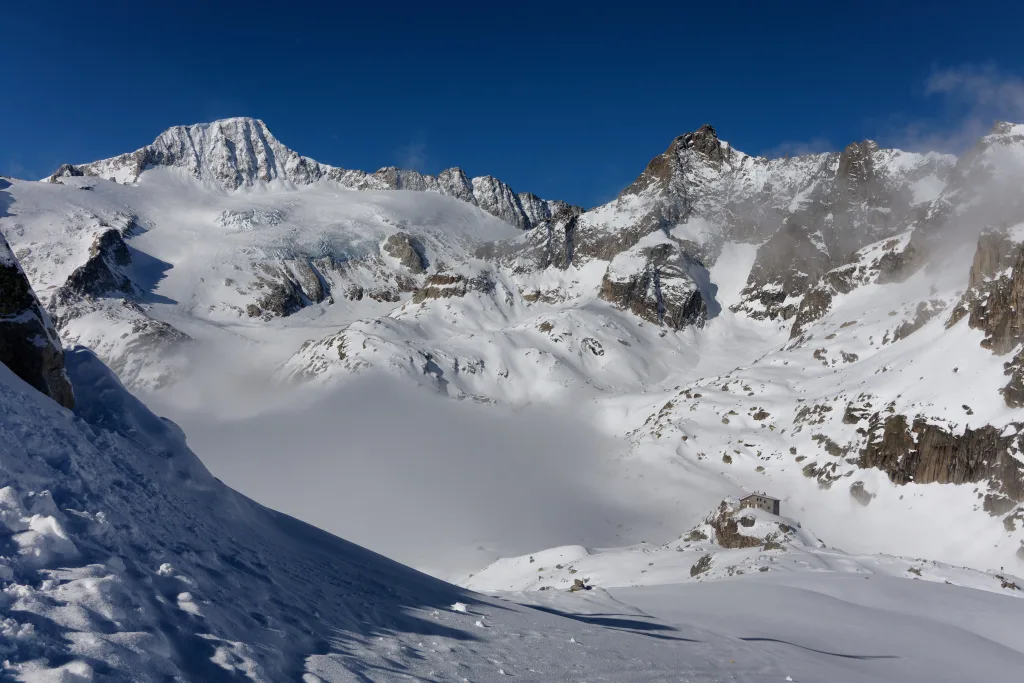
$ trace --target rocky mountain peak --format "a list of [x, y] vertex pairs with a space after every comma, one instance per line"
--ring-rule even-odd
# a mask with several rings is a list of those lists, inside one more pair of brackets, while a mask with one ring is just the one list
[[516, 193], [505, 183], [489, 175], [470, 179], [461, 168], [448, 168], [435, 176], [392, 166], [384, 167], [372, 173], [329, 166], [300, 155], [280, 142], [261, 119], [236, 117], [205, 123], [172, 127], [160, 134], [153, 143], [130, 153], [82, 165], [65, 164], [45, 180], [54, 184], [62, 178], [87, 175], [100, 177], [121, 183], [136, 183], [145, 170], [160, 167], [180, 168], [195, 179], [213, 188], [229, 192], [277, 182], [301, 187], [324, 179], [355, 190], [401, 190], [434, 192], [473, 204], [521, 229], [530, 229], [566, 208], [581, 210], [557, 200], [543, 200], [530, 193]]
[[1017, 124], [1005, 121], [998, 121], [994, 123], [989, 135], [1009, 135], [1024, 136], [1024, 124]]
[[694, 161], [692, 157], [694, 153], [698, 154], [700, 159], [710, 161], [714, 166], [718, 166], [726, 159], [727, 150], [719, 139], [714, 128], [705, 123], [696, 131], [686, 133], [675, 138], [665, 152], [653, 158], [639, 177], [620, 194], [620, 196], [637, 195], [654, 188], [666, 190], [687, 171]]
[[873, 156], [879, 149], [878, 144], [870, 139], [860, 142], [852, 142], [841, 152], [836, 178], [840, 197], [849, 201], [863, 201], [870, 198], [874, 185], [877, 181]]
[[676, 143], [680, 148], [691, 149], [704, 155], [712, 161], [721, 162], [725, 160], [725, 153], [716, 131], [710, 124], [704, 124], [696, 131], [686, 133], [676, 139]]

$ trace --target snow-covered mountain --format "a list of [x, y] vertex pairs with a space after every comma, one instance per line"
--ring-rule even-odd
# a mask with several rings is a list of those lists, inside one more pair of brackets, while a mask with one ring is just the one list
[[[824, 595], [807, 570], [946, 581], [1008, 594], [1024, 570], [1024, 319], [1024, 209], [1017, 189], [1024, 180], [1024, 126], [1000, 123], [961, 158], [884, 149], [868, 140], [838, 152], [769, 160], [742, 154], [707, 125], [674, 139], [613, 202], [588, 210], [516, 192], [490, 176], [470, 179], [456, 168], [431, 177], [390, 167], [371, 174], [325, 166], [283, 147], [258, 120], [231, 119], [169, 130], [146, 148], [108, 160], [61, 168], [44, 183], [4, 179], [0, 194], [0, 277], [3, 283], [0, 358], [20, 378], [77, 411], [78, 419], [49, 404], [30, 419], [61, 426], [55, 442], [95, 446], [101, 427], [131, 441], [151, 428], [115, 426], [142, 409], [108, 376], [102, 398], [93, 390], [105, 362], [129, 389], [186, 417], [193, 410], [227, 417], [238, 397], [258, 386], [272, 398], [278, 388], [324, 398], [358, 378], [382, 371], [411, 386], [509, 411], [531, 404], [583, 413], [592, 430], [617, 440], [617, 454], [652, 498], [671, 502], [663, 539], [600, 554], [580, 547], [534, 553], [563, 567], [540, 576], [527, 559], [503, 560], [466, 583], [473, 589], [567, 588], [584, 568], [601, 588], [690, 583], [690, 570], [708, 557], [692, 583], [712, 585], [708, 578], [774, 583], [788, 571]], [[830, 548], [808, 534], [772, 537], [787, 549], [733, 549], [700, 525], [721, 501], [755, 489], [781, 498], [787, 521], [755, 519], [753, 525], [812, 526]], [[74, 489], [60, 463], [45, 474], [11, 466], [12, 477], [42, 482], [17, 489], [22, 505], [45, 489]], [[221, 486], [222, 503], [203, 503], [209, 519], [269, 514]], [[438, 610], [463, 595], [410, 574], [400, 581]], [[220, 487], [188, 453], [190, 473], [163, 482], [169, 500], [192, 487]], [[228, 610], [218, 637], [272, 648]], [[191, 563], [189, 574], [227, 570], [201, 553], [170, 548], [168, 564]], [[291, 671], [245, 650], [232, 667], [265, 667], [267, 681]], [[71, 386], [63, 380], [57, 332], [64, 345], [90, 347], [70, 354]], [[529, 596], [517, 600], [564, 614], [563, 598]], [[276, 604], [281, 633], [292, 634], [294, 613]], [[267, 554], [311, 553], [280, 541]], [[41, 444], [6, 450], [16, 464]], [[90, 412], [116, 395], [116, 404], [103, 419]], [[118, 450], [128, 462], [154, 445]], [[223, 593], [206, 599], [212, 611], [234, 597]], [[89, 500], [132, 495], [106, 487]], [[388, 656], [380, 649], [358, 651], [364, 660]], [[227, 532], [249, 547], [252, 531]], [[587, 593], [596, 612], [613, 606]], [[27, 277], [29, 294], [7, 294]], [[69, 560], [49, 555], [48, 571]], [[882, 676], [876, 669], [857, 669], [859, 677]], [[77, 499], [59, 510], [88, 509]]]
[[[693, 435], [654, 459], [734, 460], [720, 475], [734, 487], [765, 483], [814, 507], [835, 496], [825, 488], [844, 478], [898, 504], [892, 513], [858, 513], [869, 529], [894, 515], [907, 523], [886, 551], [899, 552], [904, 542], [935, 537], [947, 516], [906, 510], [903, 486], [938, 482], [979, 489], [987, 550], [981, 556], [944, 544], [940, 559], [997, 567], [1020, 546], [1023, 490], [1017, 444], [1021, 342], [1016, 329], [1017, 224], [1024, 215], [1013, 186], [1024, 174], [1022, 126], [1000, 124], [963, 158], [882, 149], [868, 140], [840, 152], [770, 160], [742, 154], [706, 126], [676, 138], [615, 201], [591, 210], [526, 201], [489, 177], [468, 180], [457, 169], [432, 177], [390, 168], [369, 174], [326, 167], [283, 147], [258, 120], [231, 119], [166, 131], [151, 145], [126, 156], [60, 170], [45, 183], [10, 182], [13, 201], [0, 225], [66, 343], [88, 344], [136, 390], [156, 391], [194, 373], [205, 357], [244, 355], [278, 381], [330, 385], [370, 370], [383, 370], [454, 396], [513, 405], [542, 401], [595, 400], [615, 435], [629, 437], [631, 451], [664, 451], [665, 434]], [[743, 389], [730, 404], [693, 398], [736, 377]], [[931, 353], [937, 356], [909, 387], [904, 381]], [[981, 333], [993, 338], [991, 354], [970, 338]], [[754, 460], [754, 480], [742, 473], [748, 456]], [[949, 513], [974, 507], [966, 496]], [[969, 393], [959, 385], [971, 366]], [[748, 423], [735, 415], [770, 415]], [[914, 551], [931, 553], [927, 539]]]
[[515, 193], [503, 182], [491, 176], [470, 178], [459, 168], [448, 169], [435, 176], [393, 167], [385, 167], [372, 174], [325, 165], [298, 154], [278, 141], [260, 120], [242, 117], [188, 126], [176, 126], [164, 132], [150, 145], [113, 158], [80, 165], [65, 164], [46, 180], [56, 182], [65, 177], [95, 176], [121, 183], [137, 183], [146, 170], [163, 167], [179, 169], [208, 187], [228, 192], [266, 186], [301, 187], [325, 180], [353, 189], [406, 190], [434, 192], [470, 203], [522, 229], [532, 228], [559, 212], [571, 211], [576, 208], [560, 201], [545, 201], [530, 193]]
[[[148, 411], [92, 352], [77, 347], [64, 356], [76, 400], [74, 412], [58, 404], [63, 388], [31, 385], [32, 371], [0, 364], [0, 533], [6, 541], [0, 559], [0, 627], [4, 677], [21, 681], [280, 681], [499, 680], [509, 676], [530, 680], [705, 680], [809, 680], [952, 681], [978, 676], [996, 679], [1024, 662], [1016, 577], [895, 560], [867, 574], [868, 558], [844, 564], [838, 552], [816, 554], [837, 570], [825, 577], [778, 556], [790, 541], [814, 542], [814, 537], [763, 514], [723, 508], [664, 558], [660, 548], [627, 550], [603, 563], [626, 573], [649, 558], [648, 568], [660, 565], [648, 588], [620, 589], [609, 571], [591, 573], [585, 549], [556, 549], [538, 557], [555, 572], [588, 573], [578, 592], [486, 596], [432, 579], [249, 500], [213, 478], [188, 448], [178, 427]], [[725, 604], [715, 582], [683, 586], [670, 566], [708, 548], [689, 548], [710, 538], [722, 548], [765, 546], [756, 581], [733, 582]], [[697, 576], [716, 571], [736, 578], [745, 572], [718, 567], [725, 550], [697, 559]], [[0, 349], [21, 343], [23, 329], [0, 325]], [[17, 265], [4, 280], [4, 302], [12, 285], [32, 293]], [[55, 341], [34, 347], [38, 362], [63, 351]], [[943, 584], [921, 584], [887, 577], [902, 570]], [[507, 582], [517, 563], [481, 573]]]

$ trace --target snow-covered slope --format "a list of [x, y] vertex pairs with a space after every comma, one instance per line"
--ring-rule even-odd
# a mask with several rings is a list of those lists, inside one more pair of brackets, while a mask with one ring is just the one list
[[[1019, 230], [1024, 213], [1012, 188], [1023, 178], [1024, 139], [1019, 126], [1000, 124], [964, 158], [886, 150], [867, 140], [835, 153], [771, 160], [743, 155], [706, 126], [676, 138], [614, 202], [585, 212], [524, 199], [488, 177], [468, 180], [454, 171], [432, 178], [390, 168], [371, 175], [325, 168], [284, 149], [258, 120], [237, 119], [168, 131], [150, 147], [114, 160], [65, 169], [46, 183], [12, 181], [2, 229], [66, 342], [90, 345], [131, 387], [178, 411], [227, 412], [235, 379], [298, 383], [314, 397], [376, 370], [451, 396], [511, 407], [533, 403], [583, 407], [595, 430], [621, 440], [622, 458], [654, 470], [644, 480], [654, 496], [686, 500], [684, 526], [723, 496], [762, 487], [813, 516], [807, 523], [849, 552], [912, 555], [985, 569], [1016, 565], [1024, 536], [1020, 447], [1021, 358]], [[506, 210], [516, 199], [532, 218], [527, 224]]]
[[[0, 561], [0, 619], [5, 677], [26, 681], [386, 681], [403, 679], [496, 681], [511, 676], [526, 680], [720, 680], [947, 681], [974, 675], [995, 681], [1024, 663], [1021, 612], [1014, 599], [943, 585], [927, 591], [908, 581], [845, 585], [830, 575], [802, 575], [797, 589], [791, 581], [730, 584], [726, 602], [714, 582], [698, 593], [685, 586], [660, 586], [661, 593], [587, 591], [586, 597], [562, 592], [539, 599], [526, 596], [484, 597], [434, 580], [248, 500], [214, 479], [186, 447], [182, 432], [138, 403], [88, 349], [68, 353], [68, 367], [78, 402], [72, 414], [0, 366], [0, 531], [7, 540]], [[767, 610], [780, 615], [773, 619], [755, 618]], [[717, 602], [713, 618], [704, 613]]]
[[[0, 579], [5, 675], [28, 680], [497, 680], [509, 674], [527, 680], [1004, 680], [1024, 663], [1019, 592], [1024, 519], [1021, 453], [1024, 281], [1024, 215], [1016, 199], [1024, 140], [1020, 127], [1002, 124], [960, 160], [853, 144], [840, 154], [769, 160], [743, 156], [706, 127], [680, 137], [613, 203], [586, 212], [513, 193], [496, 180], [448, 172], [433, 178], [391, 168], [369, 175], [325, 167], [284, 149], [257, 121], [239, 119], [169, 131], [138, 153], [59, 171], [48, 183], [2, 181], [0, 227], [11, 249], [0, 249], [0, 336], [35, 362], [0, 366]], [[302, 390], [314, 402], [370, 370], [505, 411], [530, 403], [585, 416], [589, 428], [618, 440], [617, 459], [645, 498], [662, 501], [660, 525], [672, 537], [609, 551], [567, 546], [494, 564], [469, 579], [470, 588], [530, 591], [486, 597], [437, 581], [252, 502], [215, 479], [186, 446], [182, 430], [149, 412], [121, 383], [175, 411], [228, 419], [258, 386], [266, 412]], [[781, 498], [785, 519], [715, 507], [720, 500], [758, 489]], [[61, 386], [61, 348], [47, 317], [69, 349], [67, 361], [71, 387]]]
[[501, 559], [462, 580], [467, 588], [484, 591], [579, 591], [592, 589], [718, 581], [748, 575], [775, 573], [850, 573], [863, 576], [883, 576], [936, 582], [1004, 594], [1016, 598], [1024, 598], [1024, 580], [1004, 572], [984, 572], [924, 559], [875, 554], [858, 556], [827, 545], [797, 520], [787, 516], [779, 516], [754, 508], [741, 508], [735, 499], [726, 499], [700, 523], [675, 540], [658, 545], [645, 543], [631, 547], [608, 549], [588, 549], [577, 545], [553, 548], [518, 557]]

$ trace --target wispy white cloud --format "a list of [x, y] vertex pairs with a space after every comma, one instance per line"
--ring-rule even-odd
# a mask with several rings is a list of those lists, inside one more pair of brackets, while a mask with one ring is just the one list
[[925, 92], [929, 95], [939, 94], [956, 99], [968, 105], [975, 111], [983, 110], [996, 116], [1004, 115], [1010, 118], [1018, 118], [1024, 115], [1024, 80], [1015, 75], [1004, 73], [993, 65], [980, 66], [970, 65], [961, 66], [937, 70], [930, 75], [925, 84]]
[[924, 81], [922, 91], [924, 96], [930, 99], [936, 109], [935, 115], [921, 120], [894, 120], [888, 127], [892, 129], [891, 144], [907, 149], [920, 150], [936, 150], [958, 153], [968, 148], [990, 131], [994, 123], [1001, 120], [1016, 122], [1024, 122], [1024, 79], [1017, 75], [1006, 72], [994, 65], [963, 64], [956, 66], [935, 69]]
[[761, 151], [760, 155], [770, 158], [777, 158], [787, 156], [798, 156], [821, 153], [835, 150], [836, 148], [829, 140], [823, 137], [817, 136], [805, 141], [789, 141], [783, 142], [775, 146]]
[[397, 150], [398, 164], [400, 168], [422, 171], [426, 164], [427, 160], [427, 145], [423, 142], [412, 141]]
[[9, 159], [0, 166], [0, 175], [24, 179], [37, 180], [43, 176], [35, 169], [28, 167], [17, 158]]

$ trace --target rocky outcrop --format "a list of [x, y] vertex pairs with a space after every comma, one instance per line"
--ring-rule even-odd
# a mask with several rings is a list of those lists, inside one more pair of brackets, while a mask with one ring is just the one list
[[456, 297], [463, 297], [472, 291], [488, 294], [494, 292], [495, 286], [491, 273], [484, 271], [472, 278], [458, 273], [446, 272], [435, 273], [427, 277], [423, 287], [413, 293], [412, 303], [421, 303], [433, 299], [442, 299]]
[[528, 229], [532, 227], [524, 211], [518, 195], [505, 183], [491, 176], [482, 176], [472, 180], [474, 197], [478, 206], [489, 213], [521, 229]]
[[999, 356], [1008, 353], [1024, 341], [1024, 242], [1011, 239], [1009, 233], [1003, 230], [993, 230], [984, 233], [980, 236], [969, 276], [968, 287], [950, 318], [949, 326], [966, 317], [971, 328], [982, 330], [986, 336], [981, 345]]
[[811, 290], [801, 299], [790, 334], [791, 339], [799, 337], [809, 325], [823, 317], [831, 307], [833, 296], [831, 289], [826, 284]]
[[81, 177], [87, 174], [79, 168], [70, 164], [63, 164], [50, 176], [46, 180], [47, 182], [54, 183], [59, 183], [61, 178], [74, 177]]
[[744, 303], [733, 308], [745, 311], [754, 318], [789, 319], [798, 313], [801, 298], [832, 266], [832, 260], [821, 233], [805, 223], [790, 219], [759, 248], [745, 288], [742, 292]]
[[51, 307], [57, 308], [72, 305], [84, 299], [94, 299], [104, 297], [132, 296], [136, 289], [120, 268], [131, 264], [131, 256], [120, 231], [114, 228], [109, 228], [95, 237], [88, 253], [88, 258], [84, 264], [75, 269], [62, 286], [58, 288], [51, 300]]
[[956, 434], [921, 417], [915, 418], [911, 424], [906, 416], [898, 414], [883, 417], [879, 412], [870, 417], [867, 443], [860, 457], [860, 467], [876, 467], [886, 473], [895, 484], [919, 483], [966, 484], [988, 481], [991, 493], [985, 498], [985, 508], [994, 514], [1000, 514], [1013, 507], [1016, 502], [1024, 500], [1024, 463], [1014, 457], [1024, 445], [1021, 436], [1022, 423], [1003, 429], [987, 425], [976, 429], [966, 428], [963, 434]]
[[895, 342], [908, 337], [941, 313], [945, 306], [944, 302], [940, 300], [932, 300], [928, 301], [923, 301], [918, 303], [914, 313], [914, 317], [901, 323], [893, 332], [891, 341]]
[[705, 123], [695, 131], [686, 133], [675, 138], [666, 151], [662, 154], [653, 158], [639, 177], [621, 193], [620, 197], [624, 196], [671, 190], [673, 185], [680, 177], [685, 175], [691, 160], [687, 152], [699, 154], [704, 159], [713, 164], [719, 165], [729, 158], [731, 149], [723, 146], [714, 128]]
[[74, 408], [74, 396], [70, 382], [65, 372], [63, 348], [56, 331], [4, 238], [0, 234], [0, 361], [25, 382], [67, 408]]
[[385, 253], [399, 261], [401, 265], [414, 274], [422, 274], [428, 265], [423, 244], [419, 239], [405, 232], [399, 232], [391, 235], [386, 239], [382, 248]]
[[872, 493], [866, 490], [863, 482], [858, 481], [851, 484], [849, 491], [852, 498], [862, 506], [868, 506], [876, 496]]
[[708, 307], [702, 293], [690, 274], [691, 269], [701, 267], [699, 263], [693, 263], [685, 253], [672, 243], [663, 243], [650, 247], [631, 251], [612, 261], [603, 277], [599, 294], [601, 298], [650, 322], [677, 330], [690, 326], [703, 327], [708, 315]]
[[248, 306], [246, 311], [249, 317], [281, 317], [291, 315], [307, 306], [324, 301], [329, 296], [330, 290], [326, 280], [314, 265], [309, 260], [293, 259], [280, 262], [267, 262], [253, 265], [258, 274], [253, 284], [253, 288], [261, 292], [255, 303]]
[[[914, 189], [919, 182], [942, 187], [955, 160], [942, 154], [914, 155], [879, 148], [875, 142], [869, 140], [848, 145], [840, 154], [823, 155], [819, 166], [806, 180], [796, 199], [787, 207], [775, 207], [774, 213], [783, 217], [783, 224], [760, 248], [741, 303], [733, 308], [761, 318], [785, 319], [797, 314], [798, 299], [816, 287], [821, 291], [806, 304], [807, 311], [792, 331], [793, 338], [799, 336], [816, 314], [827, 309], [826, 294], [844, 291], [840, 283], [822, 281], [823, 277], [858, 261], [855, 252], [905, 231], [917, 219], [926, 202]], [[914, 249], [900, 241], [871, 266], [879, 282], [905, 280], [921, 263]], [[849, 279], [850, 288], [868, 282], [867, 277]], [[779, 198], [769, 194], [761, 200], [768, 205], [777, 205]]]
[[1021, 235], [1004, 230], [992, 230], [983, 233], [979, 238], [969, 277], [968, 287], [948, 321], [950, 327], [966, 317], [970, 327], [985, 332], [985, 338], [980, 344], [997, 355], [1005, 355], [1016, 351], [1016, 355], [1004, 364], [1005, 373], [1011, 378], [1001, 393], [1008, 406], [1016, 408], [1024, 407], [1024, 335], [1024, 240]]
[[[881, 283], [902, 280], [910, 274], [903, 266], [907, 263], [904, 259], [912, 249], [909, 245], [909, 237], [905, 234], [869, 245], [853, 254], [849, 262], [825, 272], [799, 301], [790, 335], [791, 340], [798, 338], [815, 322], [823, 318], [829, 311], [836, 296], [849, 293], [858, 287], [871, 283]], [[940, 300], [921, 304], [913, 321], [909, 321], [897, 330], [899, 338], [907, 336], [937, 314], [944, 304]], [[798, 273], [796, 278], [789, 279], [780, 286], [769, 285], [766, 290], [750, 289], [752, 300], [756, 301], [759, 294], [762, 300], [773, 291], [778, 296], [777, 290], [789, 287], [793, 291], [786, 293], [794, 299], [798, 297], [800, 288], [806, 285], [807, 280]], [[762, 315], [773, 317], [771, 308], [753, 309], [748, 302], [742, 306], [754, 316]], [[788, 305], [773, 309], [776, 316], [785, 318], [791, 309]], [[766, 271], [771, 272], [773, 266], [769, 264]]]
[[518, 193], [518, 200], [530, 227], [537, 227], [554, 218], [564, 215], [581, 212], [580, 208], [559, 200], [545, 200], [532, 193]]
[[464, 172], [458, 168], [447, 169], [435, 176], [421, 174], [413, 170], [406, 170], [395, 167], [385, 167], [372, 174], [366, 184], [366, 188], [417, 191], [425, 192], [430, 191], [449, 196], [471, 203], [475, 203], [472, 184]]
[[741, 522], [746, 521], [741, 517], [737, 518], [737, 511], [723, 504], [718, 513], [706, 519], [714, 531], [713, 541], [722, 547], [734, 549], [739, 548], [757, 547], [763, 544], [764, 539], [758, 537], [746, 535], [740, 532]]
[[722, 548], [735, 549], [762, 547], [766, 550], [783, 548], [780, 542], [790, 538], [793, 530], [790, 526], [762, 512], [742, 507], [736, 499], [728, 498], [721, 502], [715, 510], [705, 518], [702, 524], [692, 529], [683, 538], [688, 541], [709, 540]]

